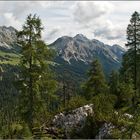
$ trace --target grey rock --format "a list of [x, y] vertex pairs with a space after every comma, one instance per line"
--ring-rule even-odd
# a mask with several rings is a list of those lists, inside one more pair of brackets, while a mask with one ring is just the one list
[[87, 116], [93, 113], [92, 104], [88, 104], [90, 105], [86, 105], [82, 107], [78, 108], [74, 110], [73, 110], [67, 114], [65, 113], [60, 113], [54, 117], [53, 122], [53, 126], [63, 129], [64, 129], [65, 132], [67, 137], [69, 137], [69, 134], [72, 129], [76, 129], [78, 131], [82, 129], [85, 123]]
[[11, 43], [12, 45], [17, 39], [17, 35], [16, 34], [17, 30], [10, 26], [11, 27], [1, 26], [0, 27], [0, 49], [2, 47], [6, 49], [11, 49], [12, 47]]
[[121, 58], [123, 54], [126, 50], [120, 46], [115, 44], [116, 45], [111, 46], [99, 41], [95, 39], [91, 40], [87, 38], [83, 35], [82, 34], [78, 34], [74, 37], [63, 36], [63, 37], [57, 39], [54, 43], [50, 44], [49, 46], [53, 48], [58, 52], [58, 56], [59, 56], [69, 63], [70, 64], [72, 59], [78, 61], [82, 61], [88, 64], [89, 63], [90, 63], [95, 56], [99, 55], [103, 55], [107, 58], [108, 58], [112, 61], [117, 62], [115, 63], [120, 63], [121, 59]]

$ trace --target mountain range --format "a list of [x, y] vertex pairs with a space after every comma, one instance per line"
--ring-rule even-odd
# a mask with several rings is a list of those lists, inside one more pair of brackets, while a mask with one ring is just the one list
[[[85, 77], [86, 77], [86, 73], [90, 66], [91, 61], [95, 59], [99, 59], [106, 75], [107, 77], [112, 70], [117, 70], [120, 68], [122, 59], [122, 55], [124, 54], [126, 50], [120, 46], [116, 44], [111, 46], [111, 45], [104, 44], [104, 43], [98, 40], [94, 39], [89, 39], [85, 36], [81, 34], [77, 34], [76, 36], [72, 37], [67, 36], [63, 36], [59, 38], [51, 44], [48, 45], [48, 47], [54, 49], [56, 52], [56, 56], [54, 60], [56, 64], [55, 67], [56, 73], [57, 71], [60, 75], [64, 75], [64, 71], [70, 73], [68, 74], [73, 75], [70, 77], [78, 77], [81, 79]], [[19, 48], [20, 48], [16, 42], [17, 37], [16, 34], [17, 30], [15, 28], [11, 27], [1, 26], [0, 29], [0, 60], [1, 60], [0, 64], [2, 63], [6, 64], [5, 63], [15, 64], [17, 63], [20, 56], [19, 52]]]
[[65, 69], [65, 71], [69, 71], [73, 76], [77, 75], [77, 77], [84, 77], [87, 75], [85, 75], [90, 66], [90, 64], [93, 60], [98, 59], [99, 59], [102, 65], [105, 74], [108, 78], [108, 76], [112, 70], [117, 70], [120, 68], [122, 59], [122, 55], [124, 54], [126, 50], [120, 46], [116, 44], [111, 46], [104, 43], [98, 40], [94, 39], [91, 40], [89, 39], [85, 36], [81, 34], [77, 34], [77, 35], [73, 37], [65, 36], [58, 38], [56, 41], [49, 45], [49, 47], [55, 49], [57, 53], [57, 55], [55, 59], [55, 62], [59, 64], [56, 69], [58, 70], [56, 71], [61, 71], [61, 74], [63, 74]]

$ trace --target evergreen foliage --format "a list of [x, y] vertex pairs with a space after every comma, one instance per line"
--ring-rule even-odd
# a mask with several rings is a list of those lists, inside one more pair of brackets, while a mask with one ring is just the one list
[[[124, 80], [125, 86], [124, 88], [123, 86], [123, 92], [126, 93], [126, 96], [129, 96], [130, 94], [131, 98], [131, 106], [128, 108], [131, 110], [131, 114], [135, 117], [134, 118], [132, 122], [133, 125], [131, 127], [130, 138], [132, 138], [133, 134], [134, 133], [140, 131], [135, 129], [138, 124], [139, 119], [138, 119], [140, 114], [139, 109], [140, 98], [139, 87], [140, 83], [139, 82], [139, 69], [140, 65], [139, 60], [140, 40], [140, 15], [139, 13], [135, 11], [132, 15], [131, 20], [130, 18], [130, 23], [127, 28], [127, 42], [126, 46], [128, 47], [128, 51], [126, 53], [123, 58], [122, 67], [120, 72], [123, 82]], [[131, 89], [131, 96], [130, 93], [129, 91], [128, 93], [128, 89]], [[130, 88], [130, 83], [129, 85], [127, 84], [131, 82], [131, 86]]]
[[95, 96], [99, 94], [106, 93], [108, 92], [108, 87], [106, 82], [105, 79], [102, 68], [98, 60], [94, 60], [91, 64], [91, 67], [88, 73], [89, 78], [88, 79], [84, 86], [84, 90], [85, 98], [89, 99], [88, 100]]
[[21, 53], [22, 55], [21, 60], [19, 65], [20, 69], [19, 77], [19, 81], [17, 84], [19, 91], [20, 96], [19, 99], [19, 112], [21, 115], [21, 120], [26, 123], [27, 123], [32, 133], [32, 130], [35, 126], [42, 125], [46, 119], [46, 115], [47, 111], [53, 108], [52, 101], [56, 100], [56, 97], [54, 93], [56, 89], [56, 84], [55, 80], [53, 80], [52, 74], [50, 71], [48, 62], [52, 56], [52, 52], [48, 49], [46, 45], [41, 39], [42, 24], [40, 18], [35, 15], [29, 15], [26, 20], [26, 22], [23, 26], [23, 30], [19, 32], [18, 33], [18, 43], [20, 43], [22, 47], [22, 51]]
[[118, 95], [119, 81], [119, 76], [118, 72], [114, 71], [112, 71], [109, 78], [109, 87], [110, 93], [116, 95], [117, 96]]
[[133, 98], [133, 104], [137, 104], [135, 103], [134, 102], [136, 99], [138, 95], [137, 96], [137, 91], [139, 86], [138, 85], [138, 81], [137, 76], [138, 78], [138, 73], [139, 53], [138, 53], [140, 49], [139, 47], [140, 45], [140, 17], [139, 13], [135, 11], [132, 15], [131, 20], [130, 18], [130, 23], [127, 28], [127, 42], [126, 46], [128, 47], [128, 51], [124, 56], [122, 65], [122, 69], [121, 71], [122, 75], [126, 76], [124, 77], [127, 82], [127, 78], [132, 79], [134, 86], [135, 93], [135, 97]]
[[[17, 67], [6, 64], [1, 64], [0, 67], [0, 115], [0, 138], [4, 139], [43, 138], [64, 138], [65, 136], [63, 131], [58, 129], [54, 130], [45, 128], [48, 126], [51, 127], [52, 117], [55, 113], [68, 112], [72, 110], [88, 104], [93, 104], [93, 114], [86, 116], [87, 118], [83, 128], [78, 133], [74, 129], [71, 135], [72, 138], [94, 138], [99, 134], [99, 130], [105, 123], [115, 126], [105, 138], [116, 139], [124, 139], [132, 138], [136, 135], [140, 135], [140, 61], [140, 14], [137, 12], [133, 12], [130, 22], [127, 28], [127, 43], [128, 51], [123, 55], [122, 66], [119, 72], [113, 71], [110, 75], [108, 85], [100, 63], [97, 59], [91, 63], [91, 67], [88, 72], [88, 78], [81, 89], [77, 83], [72, 74], [61, 69], [61, 71], [64, 76], [58, 75], [59, 86], [59, 90], [57, 90], [58, 84], [55, 79], [54, 74], [50, 66], [52, 63], [55, 52], [49, 49], [43, 40], [41, 35], [43, 28], [40, 18], [35, 15], [30, 14], [27, 18], [22, 30], [17, 33], [18, 38], [17, 42], [21, 48], [21, 55], [17, 59], [20, 57], [20, 62]], [[58, 99], [57, 93], [59, 95]]]

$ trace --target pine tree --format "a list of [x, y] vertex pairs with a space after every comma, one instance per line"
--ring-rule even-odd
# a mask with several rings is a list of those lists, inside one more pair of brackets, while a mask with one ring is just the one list
[[[89, 78], [88, 79], [84, 86], [84, 91], [85, 97], [90, 101], [87, 101], [93, 104], [94, 115], [93, 113], [93, 116], [94, 120], [92, 120], [96, 125], [96, 129], [99, 129], [102, 123], [103, 125], [106, 122], [111, 122], [112, 117], [114, 114], [114, 108], [116, 101], [116, 96], [112, 94], [109, 93], [108, 86], [103, 73], [102, 68], [98, 60], [94, 60], [91, 65], [91, 67], [88, 73]], [[94, 135], [93, 133], [92, 135]], [[93, 136], [92, 137], [93, 139]]]
[[19, 111], [21, 115], [22, 121], [24, 121], [29, 127], [32, 133], [33, 131], [33, 127], [35, 127], [35, 125], [41, 125], [46, 117], [47, 105], [49, 106], [51, 101], [56, 96], [52, 93], [54, 93], [56, 88], [56, 83], [53, 79], [52, 74], [50, 71], [49, 66], [49, 62], [48, 62], [52, 56], [52, 52], [48, 49], [46, 45], [41, 39], [41, 31], [43, 30], [42, 25], [40, 18], [35, 15], [30, 14], [27, 18], [22, 31], [18, 32], [18, 43], [22, 46], [22, 50], [21, 54], [22, 54], [21, 60], [19, 65], [20, 69], [19, 80], [18, 85], [17, 85], [20, 92], [19, 100], [20, 104]]
[[124, 92], [126, 92], [128, 85], [128, 81], [132, 81], [133, 85], [131, 85], [131, 90], [134, 84], [134, 95], [132, 92], [132, 103], [131, 112], [134, 118], [132, 124], [131, 129], [129, 129], [130, 133], [130, 138], [132, 138], [133, 133], [137, 131], [139, 131], [135, 129], [138, 128], [139, 114], [140, 114], [139, 109], [139, 102], [140, 96], [138, 92], [139, 86], [139, 66], [140, 66], [139, 59], [139, 53], [140, 47], [139, 49], [140, 43], [140, 16], [138, 12], [134, 12], [132, 15], [130, 22], [130, 23], [127, 28], [127, 42], [126, 46], [128, 47], [128, 51], [126, 53], [123, 57], [122, 67], [120, 73], [121, 71], [121, 75], [122, 79], [125, 83], [126, 87], [124, 88]]
[[117, 72], [113, 70], [110, 75], [109, 80], [109, 85], [110, 93], [116, 95], [118, 94], [119, 80], [119, 76], [118, 72]]
[[105, 79], [101, 66], [98, 60], [94, 60], [91, 65], [91, 68], [88, 73], [89, 78], [88, 79], [85, 85], [84, 84], [85, 96], [87, 99], [91, 99], [94, 95], [95, 96], [99, 94], [107, 93], [108, 88]]
[[132, 99], [134, 96], [134, 87], [131, 80], [126, 81], [128, 82], [121, 81], [118, 87], [117, 101], [116, 108], [119, 109], [123, 109], [124, 111], [125, 114], [125, 111], [129, 111], [132, 105]]
[[0, 81], [2, 81], [3, 73], [3, 69], [0, 65]]
[[115, 108], [118, 108], [120, 105], [120, 85], [119, 76], [118, 72], [117, 72], [113, 70], [110, 75], [109, 80], [109, 88], [110, 94], [114, 95], [118, 98], [117, 99], [116, 103]]
[[72, 77], [71, 73], [65, 69], [63, 72], [63, 76], [61, 77], [62, 79], [61, 78], [62, 84], [62, 90], [61, 88], [62, 94], [62, 98], [63, 106], [66, 107], [70, 104], [69, 103], [70, 98], [76, 95], [75, 87], [75, 83], [73, 78]]
[[127, 42], [126, 46], [129, 48], [128, 52], [124, 55], [124, 59], [123, 64], [125, 73], [124, 71], [124, 75], [125, 74], [131, 78], [132, 78], [134, 86], [135, 93], [135, 97], [134, 97], [135, 99], [133, 99], [133, 104], [136, 104], [134, 103], [136, 99], [137, 97], [137, 90], [138, 86], [137, 84], [138, 80], [137, 82], [138, 72], [138, 62], [137, 64], [138, 58], [138, 52], [140, 44], [140, 16], [138, 12], [134, 12], [132, 15], [130, 22], [130, 23], [127, 28]]

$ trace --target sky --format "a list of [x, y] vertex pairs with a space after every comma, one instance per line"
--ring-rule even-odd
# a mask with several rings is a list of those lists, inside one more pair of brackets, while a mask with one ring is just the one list
[[124, 47], [126, 42], [126, 29], [132, 14], [136, 11], [140, 12], [140, 1], [33, 1], [0, 1], [0, 26], [12, 26], [21, 31], [22, 26], [25, 22], [27, 15], [32, 14], [37, 14], [41, 18], [44, 29], [42, 35], [42, 36], [46, 43], [51, 43], [61, 36], [74, 36], [77, 34], [82, 34], [91, 39], [97, 39], [109, 45], [118, 44]]

